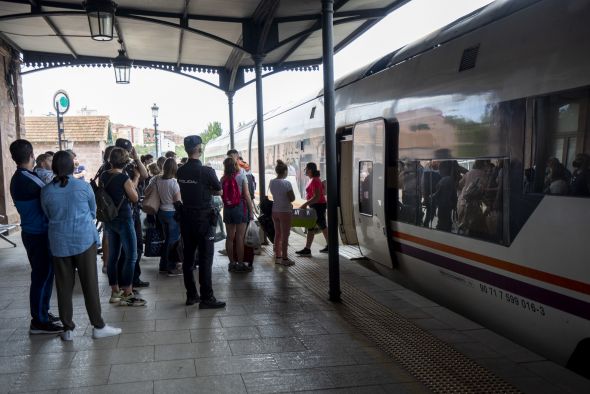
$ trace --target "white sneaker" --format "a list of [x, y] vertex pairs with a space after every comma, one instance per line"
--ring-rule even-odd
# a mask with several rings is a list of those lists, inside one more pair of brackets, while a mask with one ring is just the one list
[[121, 334], [122, 330], [121, 328], [117, 328], [109, 326], [110, 325], [105, 325], [102, 329], [93, 328], [93, 332], [92, 337], [95, 339], [109, 337], [119, 335]]
[[67, 330], [61, 333], [60, 332], [60, 336], [63, 341], [73, 341], [73, 331], [71, 330]]

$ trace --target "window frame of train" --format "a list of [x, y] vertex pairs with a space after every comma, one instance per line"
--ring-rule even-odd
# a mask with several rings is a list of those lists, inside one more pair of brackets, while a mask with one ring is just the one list
[[568, 179], [574, 176], [574, 169], [572, 162], [576, 155], [580, 153], [590, 154], [590, 88], [586, 87], [528, 98], [526, 103], [527, 119], [524, 146], [522, 189], [524, 195], [536, 196], [541, 197], [548, 194], [559, 197], [589, 198], [590, 195], [572, 195], [570, 190], [561, 190], [556, 193], [547, 182], [547, 166], [549, 159], [555, 157], [565, 168], [565, 183], [570, 187]]

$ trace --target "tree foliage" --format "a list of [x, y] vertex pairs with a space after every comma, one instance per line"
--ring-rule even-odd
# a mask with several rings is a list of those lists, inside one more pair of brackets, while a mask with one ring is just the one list
[[216, 138], [222, 134], [222, 131], [221, 124], [218, 120], [213, 122], [209, 122], [206, 130], [203, 131], [200, 135], [202, 139], [203, 143], [203, 145], [205, 145], [210, 141]]

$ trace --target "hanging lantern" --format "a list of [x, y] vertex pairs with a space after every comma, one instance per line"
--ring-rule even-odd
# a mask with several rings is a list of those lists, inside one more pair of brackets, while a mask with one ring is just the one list
[[90, 32], [92, 39], [99, 41], [109, 41], [113, 39], [114, 16], [117, 4], [109, 0], [88, 0], [83, 3], [83, 5], [86, 10], [89, 24]]
[[112, 64], [114, 69], [116, 79], [116, 83], [121, 84], [128, 84], [130, 81], [130, 74], [131, 68], [134, 62], [126, 56], [125, 52], [122, 48], [120, 51], [119, 49], [119, 54], [116, 58], [112, 60]]

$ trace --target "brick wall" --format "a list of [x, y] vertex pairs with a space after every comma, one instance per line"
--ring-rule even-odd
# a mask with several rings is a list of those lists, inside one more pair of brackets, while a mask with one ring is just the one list
[[[0, 39], [0, 215], [5, 216], [0, 218], [0, 223], [15, 223], [19, 221], [19, 217], [12, 200], [10, 196], [10, 180], [16, 168], [16, 167], [10, 156], [9, 147], [14, 140], [21, 138], [25, 138], [24, 127], [24, 112], [21, 79], [19, 73], [18, 54], [12, 51], [10, 47]], [[6, 81], [6, 76], [12, 76], [14, 96], [16, 103], [14, 103], [9, 94], [9, 88]], [[12, 63], [13, 67], [9, 67]]]
[[[88, 180], [94, 176], [102, 163], [102, 158], [104, 150], [106, 146], [105, 142], [99, 142], [85, 143], [79, 142], [75, 142], [72, 149], [76, 154], [79, 162], [85, 166], [87, 170], [87, 175], [86, 180]], [[59, 149], [56, 143], [41, 143], [35, 142], [33, 145], [35, 156], [36, 156], [47, 151], [58, 151]]]

